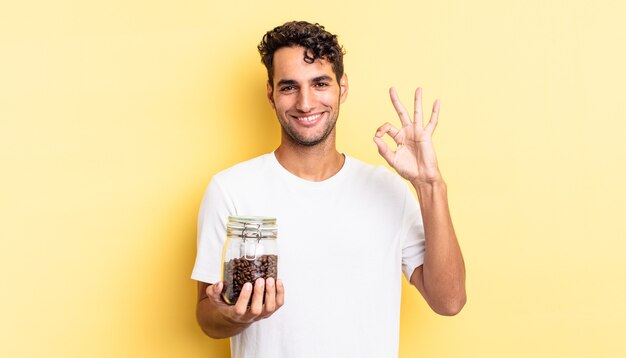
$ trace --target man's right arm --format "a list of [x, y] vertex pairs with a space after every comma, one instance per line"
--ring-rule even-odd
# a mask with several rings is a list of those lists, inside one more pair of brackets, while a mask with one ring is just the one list
[[[255, 283], [253, 288], [251, 283], [244, 284], [242, 291], [235, 305], [229, 305], [222, 300], [221, 295], [224, 285], [221, 281], [214, 284], [210, 284], [198, 281], [198, 300], [196, 312], [197, 321], [205, 334], [213, 338], [226, 338], [239, 334], [252, 323], [270, 316], [284, 304], [284, 288], [281, 280], [258, 278]], [[265, 295], [265, 302], [262, 301]]]

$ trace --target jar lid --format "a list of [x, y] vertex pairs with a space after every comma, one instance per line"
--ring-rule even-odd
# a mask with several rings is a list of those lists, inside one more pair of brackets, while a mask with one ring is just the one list
[[253, 216], [229, 216], [227, 226], [227, 234], [230, 235], [244, 238], [271, 239], [276, 238], [277, 227], [276, 222], [276, 218]]
[[257, 226], [261, 230], [275, 230], [277, 227], [276, 222], [276, 218], [269, 217], [253, 216], [229, 216], [227, 226], [234, 229], [241, 229], [252, 226]]

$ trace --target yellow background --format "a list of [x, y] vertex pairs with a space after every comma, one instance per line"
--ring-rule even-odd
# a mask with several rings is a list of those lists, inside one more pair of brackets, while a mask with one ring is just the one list
[[626, 330], [626, 265], [623, 258], [626, 247], [626, 6], [623, 1], [350, 1], [120, 1], [4, 1], [0, 7], [0, 314], [0, 357], [227, 357], [229, 343], [204, 337], [194, 321], [196, 285], [189, 277], [195, 257], [196, 213], [205, 187], [214, 172], [277, 147], [279, 126], [264, 98], [265, 73], [255, 48], [264, 31], [293, 18], [319, 22], [338, 35], [347, 50], [345, 64], [351, 87], [338, 124], [338, 149], [372, 163], [382, 164], [371, 138], [379, 124], [397, 119], [387, 97], [387, 87], [396, 84], [408, 108], [416, 85], [424, 86], [427, 111], [435, 97], [443, 100], [436, 142], [441, 168], [448, 183], [452, 214], [466, 261], [468, 302], [462, 314], [450, 319], [432, 314], [414, 289], [403, 287], [400, 357], [625, 357], [626, 347], [620, 340]]

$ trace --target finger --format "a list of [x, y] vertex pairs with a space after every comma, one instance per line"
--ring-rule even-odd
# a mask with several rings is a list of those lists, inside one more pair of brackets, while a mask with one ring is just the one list
[[265, 300], [265, 304], [264, 311], [268, 314], [266, 315], [271, 315], [276, 309], [276, 287], [274, 278], [270, 277], [266, 279]]
[[378, 151], [381, 156], [386, 160], [388, 164], [392, 165], [394, 159], [395, 153], [389, 149], [387, 145], [381, 138], [375, 137], [374, 136], [374, 140], [378, 148]]
[[417, 128], [423, 128], [423, 123], [422, 102], [422, 88], [418, 87], [415, 92], [414, 105], [414, 119], [416, 123], [419, 127]]
[[250, 313], [255, 316], [261, 315], [263, 308], [263, 301], [265, 290], [265, 281], [263, 278], [259, 278], [255, 281], [251, 305], [250, 309]]
[[427, 127], [430, 128], [433, 132], [436, 127], [438, 122], [438, 118], [440, 111], [440, 102], [438, 99], [434, 102], [431, 116]]
[[250, 282], [246, 282], [243, 286], [240, 294], [234, 307], [235, 315], [239, 318], [245, 315], [246, 311], [247, 311], [248, 303], [252, 294], [252, 285]]
[[393, 126], [388, 122], [383, 125], [377, 129], [375, 136], [380, 139], [384, 134], [388, 133], [396, 142], [398, 144], [400, 143], [400, 139], [398, 135], [401, 131]]
[[284, 303], [284, 286], [282, 280], [278, 279], [276, 281], [276, 309], [280, 308]]
[[393, 105], [399, 117], [402, 124], [402, 126], [410, 125], [411, 124], [411, 120], [406, 110], [400, 101], [396, 90], [395, 87], [391, 87], [390, 90], [390, 97]]

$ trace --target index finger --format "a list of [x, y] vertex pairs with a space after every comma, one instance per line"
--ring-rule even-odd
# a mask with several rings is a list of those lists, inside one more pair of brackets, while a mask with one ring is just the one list
[[391, 87], [390, 90], [390, 97], [393, 105], [399, 117], [403, 127], [411, 124], [411, 120], [406, 110], [400, 101], [396, 90], [395, 87]]
[[248, 304], [250, 300], [252, 294], [252, 290], [253, 284], [247, 281], [243, 286], [239, 296], [234, 306], [234, 310], [236, 317], [240, 318], [244, 316], [248, 308]]

